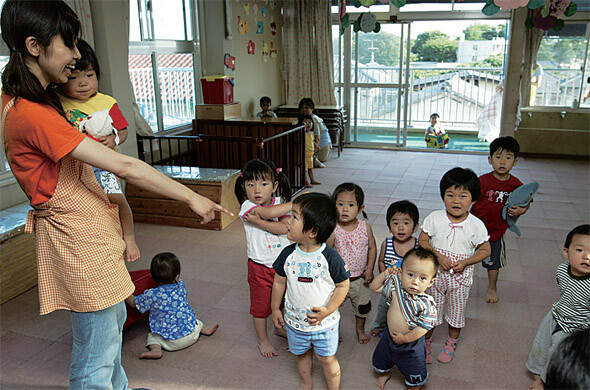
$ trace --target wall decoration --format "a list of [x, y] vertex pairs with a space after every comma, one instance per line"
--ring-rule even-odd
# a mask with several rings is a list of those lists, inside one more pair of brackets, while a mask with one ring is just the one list
[[248, 33], [248, 22], [241, 19], [241, 16], [238, 16], [238, 32], [243, 35], [243, 34]]
[[247, 50], [248, 54], [253, 55], [255, 54], [255, 43], [251, 40], [249, 40], [246, 46], [247, 46]]
[[565, 23], [563, 19], [557, 16], [569, 17], [573, 15], [577, 12], [577, 4], [571, 0], [486, 0], [486, 4], [482, 9], [482, 13], [488, 16], [496, 15], [502, 8], [503, 10], [514, 9], [525, 6], [529, 9], [534, 11], [532, 16], [527, 18], [524, 25], [528, 28], [538, 28], [544, 30], [552, 29], [556, 31], [563, 29]]
[[229, 53], [225, 53], [224, 58], [224, 65], [228, 68], [235, 70], [235, 57], [231, 56]]
[[267, 15], [267, 9], [266, 7], [262, 7], [261, 13], [263, 17], [266, 17]]
[[274, 18], [271, 14], [270, 19], [270, 30], [272, 35], [276, 35], [277, 29], [276, 23], [274, 22]]
[[270, 58], [272, 59], [277, 58], [277, 50], [274, 46], [274, 44], [271, 40], [270, 45]]
[[269, 0], [269, 6], [271, 10], [274, 10], [275, 6], [275, 0]]
[[264, 26], [263, 21], [259, 21], [255, 20], [257, 27], [256, 34], [263, 34], [264, 32]]
[[244, 11], [246, 16], [248, 16], [250, 13], [250, 3], [245, 3], [244, 6]]
[[262, 56], [263, 62], [268, 62], [269, 58], [269, 47], [266, 41], [264, 39], [262, 42]]
[[230, 2], [230, 0], [225, 0], [224, 2], [224, 6], [225, 22], [224, 20], [225, 28], [225, 38], [228, 39], [232, 39], [233, 37], [232, 32], [231, 21], [233, 20], [232, 11], [232, 6]]
[[[339, 0], [340, 35], [343, 35], [347, 28], [352, 25], [355, 32], [361, 31], [366, 33], [371, 32], [379, 32], [381, 27], [375, 15], [371, 12], [361, 13], [356, 21], [350, 23], [350, 15], [346, 11], [347, 0]], [[373, 5], [379, 3], [386, 3], [391, 2], [392, 5], [399, 8], [406, 4], [406, 0], [352, 0], [352, 4], [357, 8], [362, 7], [368, 8]]]
[[253, 14], [256, 15], [258, 14], [258, 4], [255, 0], [252, 5], [253, 10]]

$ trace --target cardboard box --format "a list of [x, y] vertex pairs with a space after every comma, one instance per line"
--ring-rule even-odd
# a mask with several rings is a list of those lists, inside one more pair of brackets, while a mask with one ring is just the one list
[[197, 109], [196, 118], [198, 120], [211, 119], [222, 120], [239, 117], [241, 116], [241, 104], [238, 102], [234, 103], [228, 104], [201, 104], [197, 105]]

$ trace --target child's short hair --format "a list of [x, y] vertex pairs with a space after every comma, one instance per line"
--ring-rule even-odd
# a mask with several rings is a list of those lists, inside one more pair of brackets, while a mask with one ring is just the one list
[[430, 120], [434, 117], [440, 118], [440, 115], [436, 113], [432, 113], [430, 116]]
[[173, 283], [175, 278], [180, 274], [181, 268], [179, 259], [173, 253], [167, 252], [163, 252], [154, 256], [151, 262], [150, 271], [153, 279], [160, 285], [169, 284]]
[[299, 205], [301, 212], [301, 216], [303, 220], [303, 232], [311, 231], [316, 233], [316, 242], [320, 244], [325, 243], [335, 229], [338, 219], [338, 213], [335, 204], [329, 195], [318, 193], [306, 193], [293, 200], [293, 205]]
[[95, 52], [91, 46], [84, 40], [80, 39], [77, 43], [77, 47], [80, 53], [81, 59], [76, 60], [75, 69], [80, 71], [84, 71], [90, 68], [94, 70], [98, 81], [100, 78], [100, 69], [98, 60]]
[[518, 141], [514, 138], [510, 136], [504, 136], [495, 139], [490, 145], [490, 156], [493, 156], [494, 153], [499, 150], [513, 153], [515, 158], [519, 155], [520, 147]]
[[262, 105], [262, 104], [266, 103], [271, 104], [271, 98], [267, 96], [264, 96], [260, 98], [259, 103], [261, 107]]
[[547, 369], [545, 389], [590, 389], [590, 375], [588, 368], [590, 365], [590, 354], [588, 346], [590, 343], [590, 329], [587, 329], [575, 332], [569, 335], [558, 344], [551, 355]]
[[273, 182], [278, 182], [277, 195], [287, 202], [291, 200], [292, 192], [289, 179], [282, 169], [278, 169], [272, 161], [265, 159], [253, 159], [246, 163], [235, 183], [234, 192], [240, 204], [242, 204], [247, 198], [245, 187], [245, 181], [254, 180], [266, 179]]
[[584, 224], [576, 227], [569, 232], [567, 236], [564, 244], [564, 248], [568, 249], [575, 235], [590, 235], [590, 224]]
[[314, 126], [313, 118], [311, 115], [307, 114], [301, 114], [303, 115], [299, 115], [298, 120], [298, 124], [303, 124], [304, 120], [311, 120], [312, 122], [312, 130], [315, 125]]
[[421, 247], [415, 247], [408, 251], [404, 256], [402, 260], [402, 267], [403, 269], [403, 264], [410, 256], [414, 256], [421, 260], [427, 260], [432, 262], [434, 266], [434, 273], [432, 277], [436, 277], [439, 264], [436, 253], [434, 251]]
[[415, 226], [419, 224], [419, 212], [417, 206], [413, 203], [407, 200], [403, 200], [392, 203], [388, 208], [386, 214], [386, 225], [389, 227], [392, 217], [396, 214], [405, 214], [409, 215], [413, 222]]
[[440, 184], [440, 190], [441, 198], [443, 198], [447, 189], [456, 187], [459, 188], [464, 188], [471, 193], [473, 203], [479, 198], [481, 189], [478, 177], [472, 169], [456, 167], [446, 172], [441, 179]]
[[[336, 203], [338, 195], [343, 192], [354, 192], [356, 201], [359, 208], [364, 205], [364, 193], [362, 189], [359, 185], [350, 182], [346, 182], [341, 184], [337, 186], [332, 195], [332, 198], [335, 204]], [[369, 217], [363, 209], [362, 213], [365, 219]]]
[[312, 99], [310, 98], [302, 98], [299, 103], [298, 108], [300, 110], [306, 105], [310, 106], [313, 109], [311, 110], [315, 110], [315, 105]]

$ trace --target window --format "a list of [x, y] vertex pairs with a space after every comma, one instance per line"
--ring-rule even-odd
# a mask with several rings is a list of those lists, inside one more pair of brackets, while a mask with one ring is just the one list
[[200, 58], [199, 51], [196, 5], [196, 0], [177, 0], [172, 2], [165, 0], [130, 0], [130, 27], [129, 72], [136, 100], [141, 113], [148, 122], [154, 132], [171, 130], [191, 123], [195, 116], [195, 108], [201, 89], [196, 82], [201, 76], [200, 63], [194, 60]]
[[582, 91], [585, 85], [584, 81], [589, 76], [586, 52], [587, 46], [587, 23], [570, 23], [566, 22], [565, 27], [558, 32], [551, 30], [547, 31], [543, 37], [537, 56], [537, 64], [534, 64], [531, 73], [531, 106], [565, 106], [569, 107], [580, 104]]

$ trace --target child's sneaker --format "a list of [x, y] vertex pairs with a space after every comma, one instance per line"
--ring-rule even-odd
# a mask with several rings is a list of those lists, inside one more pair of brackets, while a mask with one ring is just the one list
[[447, 342], [446, 340], [445, 346], [443, 350], [438, 356], [438, 361], [439, 361], [443, 363], [450, 363], [452, 360], [454, 356], [454, 352], [457, 344], [457, 339], [453, 339], [449, 337], [447, 337]]
[[430, 338], [425, 340], [426, 344], [426, 363], [428, 364], [432, 364], [433, 361], [431, 353], [431, 342]]

